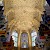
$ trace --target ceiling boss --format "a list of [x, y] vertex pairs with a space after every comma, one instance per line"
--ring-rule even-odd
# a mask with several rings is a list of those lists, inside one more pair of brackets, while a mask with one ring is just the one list
[[10, 30], [17, 30], [18, 29], [22, 31], [23, 30], [30, 30], [28, 29], [32, 30], [31, 29], [38, 31], [39, 26], [40, 24], [41, 18], [41, 14], [43, 14], [44, 8], [44, 6], [45, 0], [4, 0], [4, 10], [5, 8], [4, 12], [4, 16], [5, 14], [8, 20], [8, 27], [12, 29]]

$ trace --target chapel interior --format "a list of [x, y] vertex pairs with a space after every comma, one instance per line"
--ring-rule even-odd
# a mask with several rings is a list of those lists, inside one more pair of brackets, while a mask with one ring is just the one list
[[0, 50], [50, 50], [50, 1], [48, 0], [0, 0]]

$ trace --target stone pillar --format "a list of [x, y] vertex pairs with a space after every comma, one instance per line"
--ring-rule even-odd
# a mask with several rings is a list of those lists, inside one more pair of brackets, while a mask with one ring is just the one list
[[20, 42], [21, 36], [21, 31], [19, 32], [18, 41], [18, 50], [20, 50], [21, 46], [21, 40]]
[[32, 44], [31, 41], [32, 43], [31, 36], [31, 35], [28, 31], [28, 35], [29, 45], [29, 50], [32, 50]]

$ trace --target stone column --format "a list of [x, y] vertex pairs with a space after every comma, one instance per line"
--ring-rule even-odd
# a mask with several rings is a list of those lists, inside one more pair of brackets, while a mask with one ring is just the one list
[[18, 41], [18, 50], [20, 50], [21, 46], [21, 40], [20, 42], [21, 38], [21, 31], [19, 32]]
[[29, 50], [32, 50], [32, 44], [31, 41], [32, 43], [31, 36], [31, 35], [28, 31], [28, 35], [29, 45]]

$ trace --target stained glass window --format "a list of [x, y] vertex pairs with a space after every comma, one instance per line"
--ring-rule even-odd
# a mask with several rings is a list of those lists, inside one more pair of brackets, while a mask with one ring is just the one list
[[14, 46], [17, 47], [17, 43], [18, 42], [14, 41]]
[[21, 38], [21, 48], [28, 48], [28, 34], [26, 33], [22, 33]]
[[31, 34], [32, 40], [32, 46], [36, 46], [35, 42], [36, 36], [37, 38], [37, 33], [34, 31], [33, 30]]
[[17, 47], [18, 38], [18, 34], [15, 30], [13, 33], [12, 31], [12, 37], [14, 42], [14, 46]]
[[35, 42], [32, 42], [32, 46], [36, 46]]

